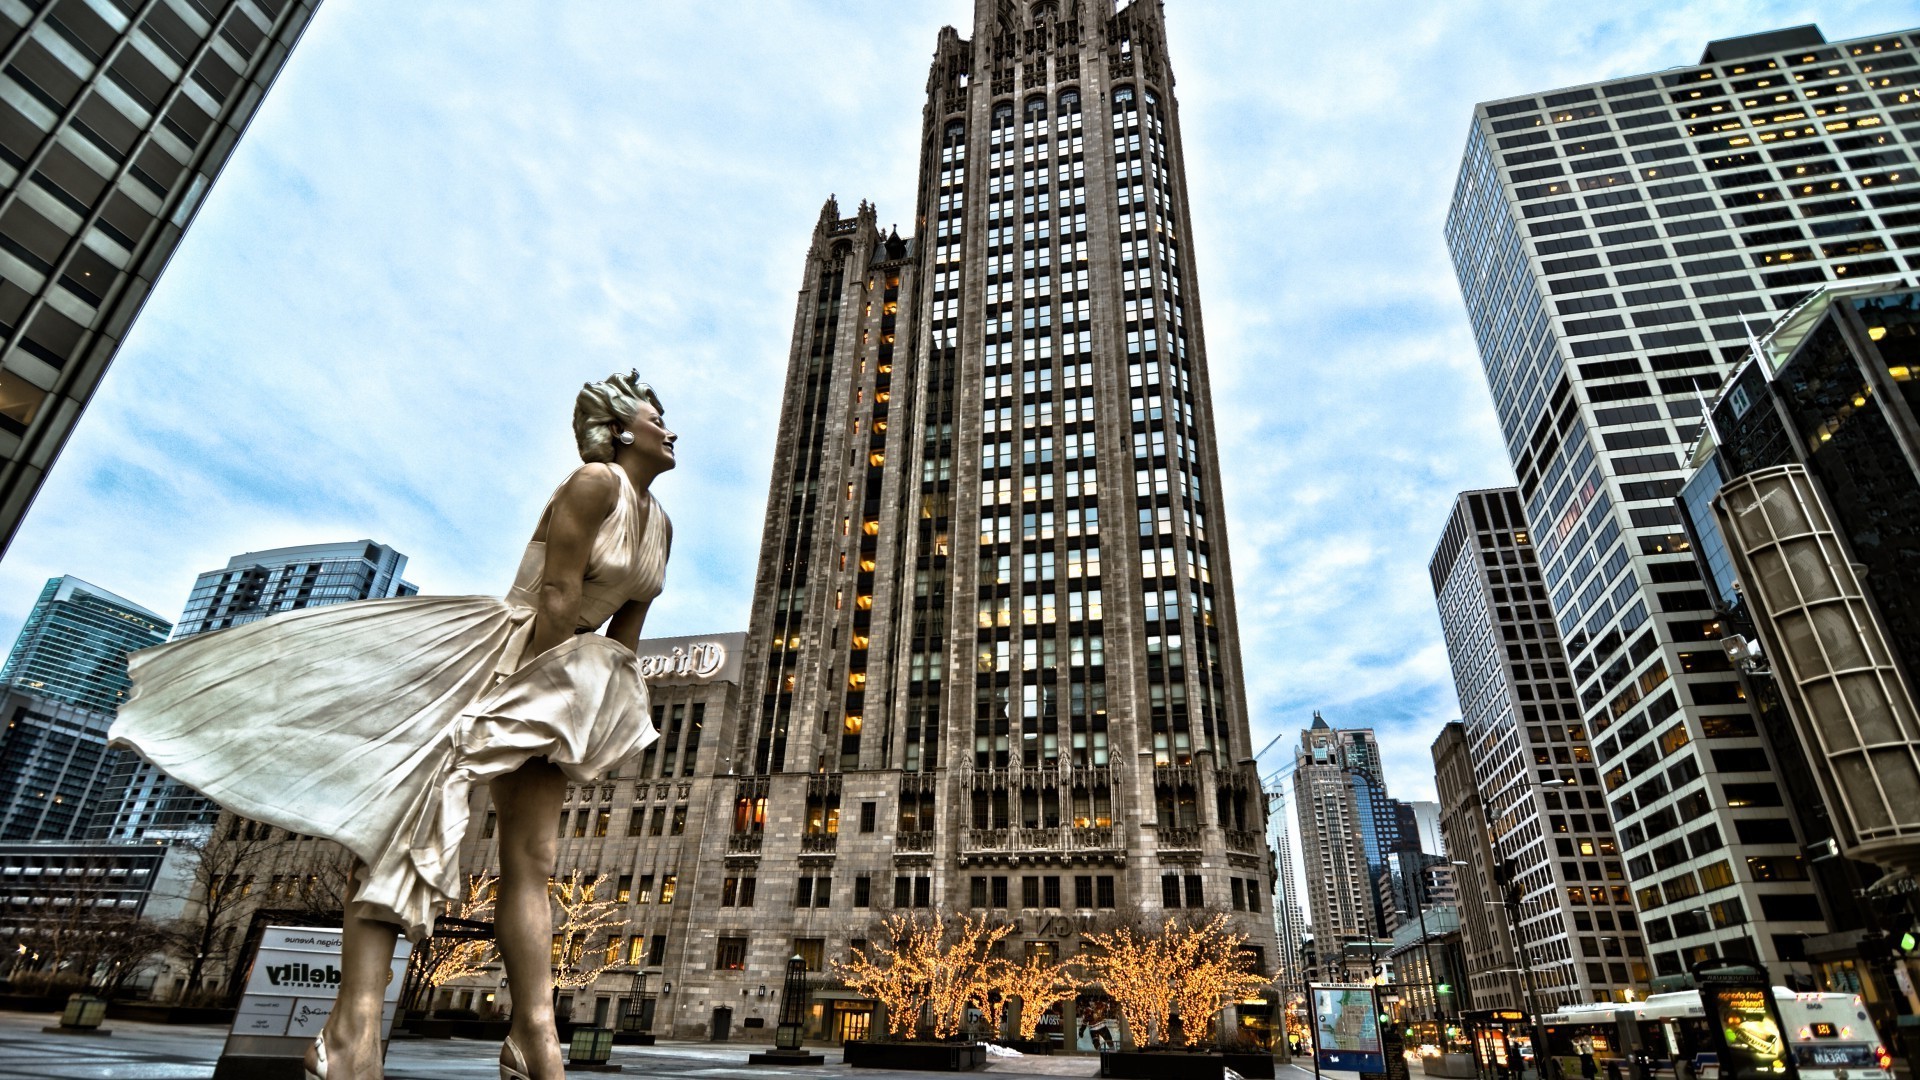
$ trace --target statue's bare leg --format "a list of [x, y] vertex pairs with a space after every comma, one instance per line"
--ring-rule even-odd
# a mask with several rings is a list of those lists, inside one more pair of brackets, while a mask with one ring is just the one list
[[[361, 913], [361, 905], [349, 903], [343, 920], [342, 977], [336, 1001], [323, 1029], [328, 1055], [328, 1080], [379, 1080], [384, 1075], [380, 1039], [384, 995], [388, 985], [399, 927], [392, 923], [369, 918]], [[366, 869], [357, 862], [349, 881], [349, 895], [357, 889]], [[313, 1048], [307, 1050], [309, 1068], [315, 1065]]]
[[564, 1068], [555, 1031], [550, 963], [553, 925], [548, 888], [558, 851], [555, 823], [564, 801], [565, 779], [560, 769], [543, 759], [536, 759], [491, 782], [492, 798], [498, 814], [501, 868], [495, 912], [496, 939], [506, 971], [512, 1002], [512, 1020], [509, 1039], [522, 1055], [534, 1080], [562, 1080]]

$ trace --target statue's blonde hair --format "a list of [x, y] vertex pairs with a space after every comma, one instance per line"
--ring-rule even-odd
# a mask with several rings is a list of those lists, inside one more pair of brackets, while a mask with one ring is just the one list
[[636, 370], [624, 375], [614, 374], [601, 381], [585, 384], [576, 399], [573, 420], [573, 427], [580, 456], [584, 462], [610, 462], [614, 459], [616, 426], [629, 426], [641, 401], [652, 404], [657, 411], [664, 411], [654, 391], [649, 384], [640, 381]]

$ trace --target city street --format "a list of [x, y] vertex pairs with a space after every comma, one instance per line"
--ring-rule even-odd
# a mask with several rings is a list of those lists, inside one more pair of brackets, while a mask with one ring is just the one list
[[[0, 1080], [203, 1080], [212, 1076], [226, 1029], [212, 1026], [173, 1026], [110, 1020], [111, 1036], [74, 1036], [44, 1033], [41, 1028], [58, 1019], [54, 1014], [0, 1013]], [[797, 1077], [846, 1076], [854, 1071], [839, 1063], [837, 1049], [821, 1048], [829, 1064], [812, 1068], [748, 1067], [744, 1058], [759, 1045], [679, 1042], [647, 1047], [615, 1047], [614, 1062], [625, 1066], [625, 1075], [697, 1078], [737, 1076], [784, 1080]], [[389, 1080], [491, 1080], [499, 1074], [492, 1060], [496, 1049], [468, 1040], [408, 1040], [394, 1042], [386, 1065]], [[1097, 1076], [1097, 1057], [1073, 1055], [994, 1060], [985, 1071], [1004, 1076]], [[876, 1080], [907, 1074], [862, 1070], [859, 1076]]]

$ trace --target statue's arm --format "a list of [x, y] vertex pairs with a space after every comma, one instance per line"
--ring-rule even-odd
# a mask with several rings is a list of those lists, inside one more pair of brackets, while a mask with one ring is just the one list
[[609, 467], [581, 469], [574, 474], [558, 493], [546, 528], [542, 582], [529, 653], [536, 656], [569, 639], [578, 622], [587, 564], [595, 537], [616, 504], [620, 494], [619, 482]]

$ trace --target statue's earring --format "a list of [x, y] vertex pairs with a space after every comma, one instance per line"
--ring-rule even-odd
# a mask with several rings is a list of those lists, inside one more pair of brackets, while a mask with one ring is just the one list
[[621, 431], [617, 437], [619, 442], [624, 445], [631, 446], [634, 441], [634, 434], [630, 431]]

